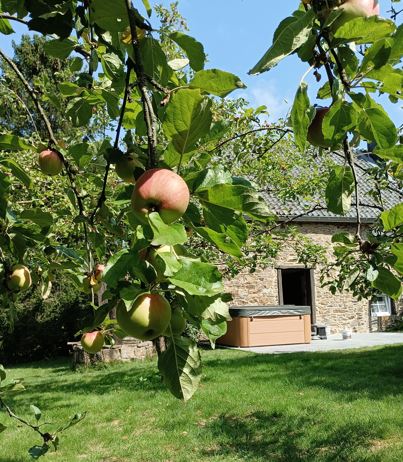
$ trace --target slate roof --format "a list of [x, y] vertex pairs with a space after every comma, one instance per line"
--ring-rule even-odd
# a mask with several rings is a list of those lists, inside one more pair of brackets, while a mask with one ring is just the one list
[[[277, 216], [280, 221], [290, 220], [302, 222], [319, 222], [350, 223], [356, 221], [355, 198], [353, 194], [352, 205], [350, 211], [344, 216], [337, 215], [331, 212], [327, 211], [325, 202], [323, 198], [309, 200], [295, 201], [288, 200], [285, 202], [275, 195], [276, 194], [271, 192], [263, 194], [270, 208]], [[359, 196], [361, 220], [364, 223], [373, 223], [379, 216], [381, 210], [379, 202], [369, 192], [374, 189], [375, 183], [372, 177], [368, 172], [369, 169], [373, 169], [377, 165], [370, 153], [362, 153], [355, 160], [356, 169], [359, 186]], [[403, 191], [398, 191], [398, 186], [391, 181], [390, 188], [384, 189], [381, 192], [383, 208], [388, 209], [403, 201]], [[344, 155], [336, 153], [332, 153], [331, 157], [333, 162], [340, 165], [344, 165]]]

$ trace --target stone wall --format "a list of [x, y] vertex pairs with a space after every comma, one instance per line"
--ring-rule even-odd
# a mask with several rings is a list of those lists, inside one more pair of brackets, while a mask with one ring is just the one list
[[[314, 273], [314, 300], [317, 324], [324, 324], [330, 328], [331, 333], [338, 333], [346, 329], [350, 329], [355, 332], [368, 332], [370, 328], [369, 309], [369, 300], [358, 301], [348, 292], [332, 295], [327, 288], [322, 288], [319, 279], [321, 269], [315, 268]], [[302, 266], [298, 264], [298, 259], [292, 247], [288, 245], [280, 252], [273, 266], [252, 273], [244, 272], [240, 274], [235, 278], [226, 282], [226, 290], [232, 294], [234, 299], [232, 303], [234, 306], [251, 305], [279, 305], [279, 297], [277, 267], [297, 268]], [[331, 255], [331, 238], [334, 233], [346, 231], [354, 234], [354, 226], [333, 224], [315, 223], [298, 224], [299, 231], [308, 237], [314, 242], [323, 246], [327, 249], [329, 258]]]

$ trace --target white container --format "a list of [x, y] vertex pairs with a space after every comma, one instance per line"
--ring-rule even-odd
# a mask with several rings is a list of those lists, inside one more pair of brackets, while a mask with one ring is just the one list
[[352, 335], [352, 334], [351, 330], [345, 330], [342, 332], [342, 336], [343, 340], [351, 339]]

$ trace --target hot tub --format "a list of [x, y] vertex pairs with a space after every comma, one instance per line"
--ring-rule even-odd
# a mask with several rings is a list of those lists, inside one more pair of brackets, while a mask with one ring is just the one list
[[217, 344], [240, 347], [265, 346], [291, 344], [310, 343], [311, 339], [311, 320], [310, 318], [311, 308], [307, 306], [283, 305], [285, 306], [254, 306], [234, 307], [230, 308], [230, 313], [233, 320], [228, 322], [227, 334], [217, 340]]

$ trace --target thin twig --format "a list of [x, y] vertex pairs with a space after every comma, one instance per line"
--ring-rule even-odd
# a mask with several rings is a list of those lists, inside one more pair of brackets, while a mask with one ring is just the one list
[[[130, 89], [130, 77], [133, 66], [132, 62], [129, 58], [127, 61], [127, 68], [125, 82], [125, 87], [122, 105], [121, 108], [120, 115], [116, 131], [116, 134], [114, 144], [114, 149], [118, 149], [122, 125], [125, 111]], [[104, 174], [102, 190], [97, 202], [96, 206], [91, 214], [89, 221], [93, 224], [97, 212], [102, 206], [106, 199], [106, 192], [107, 182], [109, 174], [111, 163], [110, 159], [108, 158]]]
[[131, 0], [125, 0], [128, 15], [131, 34], [131, 40], [134, 56], [134, 61], [133, 65], [137, 76], [137, 86], [140, 92], [143, 105], [144, 118], [147, 130], [148, 148], [148, 155], [149, 167], [152, 168], [156, 166], [157, 162], [157, 119], [153, 107], [152, 101], [148, 92], [147, 85], [147, 77], [144, 68], [140, 51], [136, 27], [136, 21], [133, 9], [132, 10]]
[[214, 151], [219, 149], [223, 146], [228, 143], [247, 136], [247, 135], [258, 132], [263, 131], [279, 131], [283, 133], [284, 135], [293, 132], [289, 129], [285, 129], [278, 127], [274, 127], [264, 126], [266, 127], [261, 127], [254, 129], [238, 134], [234, 135], [234, 136], [223, 141], [216, 145], [215, 147], [208, 151], [209, 152], [214, 152]]
[[279, 143], [280, 143], [283, 138], [287, 135], [287, 133], [291, 132], [291, 130], [287, 131], [285, 131], [282, 135], [268, 147], [258, 154], [257, 159], [258, 160], [259, 160], [269, 151]]
[[356, 204], [355, 202], [356, 216], [356, 237], [359, 243], [362, 241], [361, 232], [361, 213], [360, 208], [359, 187], [358, 178], [353, 157], [347, 136], [343, 139], [343, 146], [345, 157], [352, 171], [354, 183], [355, 194]]

